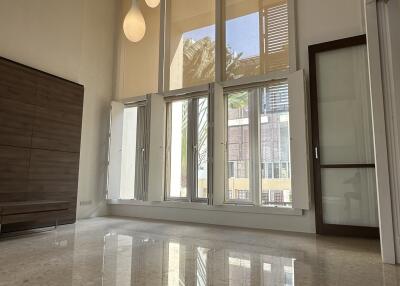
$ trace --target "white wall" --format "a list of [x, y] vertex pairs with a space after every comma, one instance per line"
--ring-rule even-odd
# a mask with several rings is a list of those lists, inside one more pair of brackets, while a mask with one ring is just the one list
[[332, 1], [310, 0], [296, 0], [297, 30], [297, 39], [298, 61], [299, 67], [305, 70], [307, 74], [309, 69], [308, 60], [308, 45], [359, 35], [365, 33], [363, 13], [363, 0], [338, 0]]
[[114, 33], [116, 10], [115, 1], [102, 0], [0, 0], [0, 56], [25, 64], [61, 77], [83, 84], [85, 88], [80, 164], [78, 195], [78, 219], [106, 212], [106, 207], [104, 201], [105, 177], [106, 139], [108, 127], [108, 107], [112, 96], [113, 84]]
[[[308, 0], [295, 1], [297, 6], [296, 16], [297, 20], [297, 51], [298, 68], [305, 70], [308, 76], [308, 45], [358, 35], [364, 33], [362, 0], [340, 0], [330, 1]], [[191, 221], [220, 224], [298, 231], [303, 232], [315, 232], [315, 220], [313, 207], [310, 211], [305, 211], [299, 216], [293, 216], [261, 214], [237, 213], [196, 209], [178, 209], [153, 205], [143, 206], [121, 205], [112, 205], [110, 209], [111, 213], [117, 215]], [[157, 65], [149, 56], [155, 56], [154, 49], [158, 49], [158, 42], [146, 40], [139, 45], [128, 44], [123, 41], [120, 47], [120, 56], [118, 62], [120, 73], [125, 74], [118, 82], [117, 98], [123, 98], [152, 92], [156, 91], [156, 80], [155, 75], [151, 73], [151, 82], [141, 83], [142, 78], [148, 77], [149, 70], [144, 70], [144, 74], [139, 74], [143, 59], [135, 60], [134, 54], [138, 52], [137, 57], [146, 57], [154, 67], [152, 71], [157, 71]], [[159, 30], [155, 28], [148, 33], [158, 33], [153, 35], [145, 35], [151, 39], [157, 39]], [[148, 17], [146, 13], [150, 13], [154, 17], [158, 16], [157, 11], [145, 11], [145, 17]], [[128, 78], [132, 83], [127, 83]], [[125, 3], [129, 0], [121, 0]]]
[[115, 100], [119, 100], [136, 96], [143, 96], [150, 93], [156, 93], [158, 89], [159, 45], [160, 15], [160, 5], [156, 8], [152, 9], [147, 6], [144, 0], [139, 0], [140, 8], [144, 16], [146, 24], [146, 33], [143, 39], [138, 43], [133, 43], [127, 40], [123, 32], [122, 24], [126, 14], [130, 8], [131, 0], [116, 0], [120, 3], [121, 7], [117, 22], [118, 52], [116, 65]]

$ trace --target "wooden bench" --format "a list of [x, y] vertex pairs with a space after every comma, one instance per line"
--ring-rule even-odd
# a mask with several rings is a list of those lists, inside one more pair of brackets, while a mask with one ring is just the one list
[[65, 201], [23, 201], [19, 202], [8, 202], [0, 203], [0, 232], [1, 234], [2, 225], [17, 223], [30, 222], [41, 220], [54, 220], [55, 225], [53, 226], [57, 227], [59, 218], [61, 214], [69, 208], [69, 202]]

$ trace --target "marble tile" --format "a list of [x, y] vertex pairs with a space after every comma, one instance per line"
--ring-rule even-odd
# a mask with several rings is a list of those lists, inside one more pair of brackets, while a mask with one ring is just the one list
[[283, 286], [304, 285], [336, 285], [340, 286], [353, 285], [400, 285], [400, 266], [382, 265], [379, 250], [379, 241], [363, 239], [324, 237], [313, 235], [272, 231], [265, 231], [147, 220], [114, 218], [110, 217], [83, 220], [73, 225], [62, 226], [54, 231], [36, 233], [17, 237], [0, 239], [0, 285], [15, 286], [24, 285], [39, 286], [52, 285], [66, 285], [70, 286], [85, 285], [120, 286], [136, 285], [143, 286], [198, 286], [219, 285], [228, 286], [279, 285]]

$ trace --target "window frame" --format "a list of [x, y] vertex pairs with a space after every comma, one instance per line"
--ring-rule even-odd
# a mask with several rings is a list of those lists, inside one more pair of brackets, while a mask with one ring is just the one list
[[224, 126], [225, 140], [225, 170], [226, 168], [225, 177], [224, 204], [245, 205], [257, 205], [258, 200], [257, 192], [253, 192], [259, 187], [260, 183], [257, 177], [261, 173], [256, 170], [261, 167], [259, 161], [259, 153], [257, 145], [260, 131], [255, 125], [257, 125], [256, 121], [257, 121], [256, 117], [258, 113], [259, 108], [253, 108], [258, 105], [257, 103], [259, 98], [258, 91], [256, 97], [253, 93], [248, 95], [248, 101], [249, 109], [248, 113], [249, 123], [249, 161], [248, 166], [249, 190], [249, 196], [248, 200], [239, 199], [226, 199], [229, 192], [228, 172], [229, 165], [228, 154], [229, 156], [228, 143], [228, 94], [241, 90], [251, 89], [254, 87], [243, 87], [242, 89], [240, 85], [227, 88], [224, 89], [224, 109], [225, 122]]
[[[143, 201], [147, 200], [148, 190], [148, 165], [149, 141], [148, 143], [149, 136], [147, 127], [149, 123], [149, 105], [147, 100], [148, 99], [134, 102], [129, 102], [124, 104], [124, 109], [137, 107], [137, 121], [136, 144], [136, 152], [138, 152], [139, 139], [142, 143], [142, 158], [140, 162], [138, 159], [138, 154], [136, 154], [135, 163], [135, 174], [134, 197], [132, 200]], [[141, 175], [141, 180], [137, 180], [137, 175]], [[138, 127], [143, 127], [144, 129], [142, 130]], [[141, 131], [141, 135], [137, 134]]]
[[[273, 207], [262, 204], [262, 184], [263, 174], [261, 156], [261, 120], [260, 122], [262, 105], [259, 90], [261, 88], [267, 87], [271, 82], [288, 81], [288, 77], [282, 77], [273, 80], [269, 80], [245, 84], [231, 86], [224, 88], [224, 115], [225, 121], [224, 125], [225, 141], [225, 174], [224, 203], [228, 205], [239, 205], [261, 207]], [[240, 199], [231, 200], [227, 199], [227, 195], [229, 192], [228, 182], [229, 178], [229, 167], [228, 148], [228, 94], [237, 91], [250, 90], [255, 88], [258, 92], [249, 94], [249, 141], [249, 181], [250, 185], [249, 190], [249, 201], [240, 200]], [[281, 162], [268, 162], [264, 165], [267, 167], [265, 171], [267, 176], [268, 177], [268, 168], [272, 167], [272, 178], [268, 178], [268, 179], [280, 179]], [[291, 149], [292, 147], [289, 139], [289, 160], [287, 163], [288, 168], [291, 168]], [[291, 138], [290, 119], [290, 110], [288, 110], [289, 116], [289, 138]], [[275, 164], [279, 165], [277, 178], [275, 172]], [[292, 173], [290, 170], [288, 174], [290, 179]], [[292, 201], [292, 206], [289, 208], [293, 208], [294, 201]], [[291, 192], [293, 192], [293, 188], [291, 186]], [[281, 206], [273, 206], [277, 208]], [[284, 209], [288, 207], [280, 207]]]
[[[187, 202], [210, 204], [212, 196], [212, 183], [210, 173], [212, 170], [212, 163], [210, 160], [212, 149], [212, 137], [210, 137], [211, 132], [210, 123], [210, 117], [212, 102], [210, 99], [210, 93], [207, 84], [207, 89], [197, 87], [185, 89], [185, 91], [180, 90], [174, 91], [164, 94], [164, 99], [166, 106], [166, 117], [165, 156], [165, 170], [164, 175], [165, 179], [164, 190], [164, 201]], [[188, 170], [187, 168], [188, 187], [186, 197], [171, 197], [170, 194], [171, 155], [171, 141], [172, 119], [171, 104], [175, 101], [180, 101], [183, 100], [189, 100], [188, 107], [188, 135], [187, 162]], [[197, 149], [195, 146], [197, 141], [197, 133], [198, 113], [193, 111], [197, 111], [196, 105], [200, 98], [206, 98], [208, 102], [207, 120], [208, 124], [207, 129], [207, 198], [199, 198], [197, 181], [198, 171], [197, 158], [198, 154]], [[193, 159], [195, 155], [197, 159]], [[193, 146], [190, 149], [189, 145]]]
[[[224, 87], [253, 83], [284, 77], [287, 79], [290, 74], [297, 71], [296, 22], [295, 10], [296, 10], [295, 0], [287, 0], [288, 6], [289, 56], [289, 69], [274, 71], [263, 74], [252, 76], [245, 76], [237, 79], [225, 80], [225, 73], [226, 41], [225, 20], [226, 0], [214, 0], [215, 14], [215, 69], [214, 82], [220, 84]], [[160, 0], [160, 45], [159, 68], [158, 89], [158, 93], [165, 94], [183, 91], [193, 89], [202, 89], [205, 85], [200, 85], [174, 90], [169, 90], [170, 76], [170, 38], [169, 40], [170, 30], [171, 0]]]
[[[225, 16], [226, 0], [215, 0], [215, 81], [208, 84], [204, 84], [172, 90], [169, 89], [170, 79], [170, 30], [171, 0], [161, 0], [160, 9], [160, 43], [158, 89], [158, 94], [162, 95], [167, 101], [171, 98], [182, 99], [193, 94], [208, 91], [208, 170], [207, 174], [208, 182], [208, 199], [198, 201], [190, 199], [191, 193], [189, 198], [172, 198], [168, 197], [169, 180], [168, 143], [168, 134], [170, 134], [168, 123], [168, 109], [166, 108], [165, 148], [164, 177], [164, 182], [163, 193], [164, 201], [199, 202], [208, 203], [210, 205], [214, 205], [215, 196], [214, 192], [223, 192], [224, 199], [227, 189], [226, 182], [228, 168], [227, 159], [226, 142], [225, 140], [224, 181], [224, 190], [213, 190], [214, 181], [213, 174], [214, 147], [216, 148], [213, 136], [214, 112], [214, 105], [213, 92], [210, 87], [216, 84], [222, 87], [225, 101], [225, 90], [234, 89], [242, 89], [260, 86], [264, 86], [273, 81], [284, 80], [289, 80], [289, 76], [298, 70], [297, 61], [295, 0], [287, 0], [288, 10], [289, 52], [288, 50], [289, 62], [289, 68], [284, 70], [279, 70], [252, 76], [246, 76], [236, 79], [225, 80], [225, 53], [226, 49]], [[234, 201], [224, 202], [225, 205], [234, 205], [249, 206], [267, 208], [277, 208], [262, 205], [261, 191], [261, 184], [262, 174], [260, 160], [261, 149], [261, 144], [255, 143], [260, 146], [252, 147], [259, 150], [250, 153], [249, 172], [259, 169], [251, 183], [259, 193], [254, 195], [252, 201], [245, 204], [241, 200], [239, 203]], [[260, 136], [259, 127], [252, 136], [257, 136], [257, 140], [252, 140], [258, 143]], [[252, 115], [259, 117], [261, 108], [257, 108], [257, 113]], [[289, 143], [290, 154], [292, 148], [291, 143]], [[225, 119], [226, 121], [227, 110], [225, 109]], [[291, 209], [294, 207], [294, 196]], [[292, 170], [290, 169], [288, 174], [292, 175]], [[292, 164], [289, 164], [289, 168], [292, 168]], [[227, 122], [225, 122], [225, 129], [227, 126]], [[225, 108], [228, 104], [224, 104]]]
[[[135, 174], [134, 191], [133, 198], [129, 201], [146, 201], [148, 197], [148, 182], [149, 166], [150, 134], [149, 130], [151, 113], [150, 99], [150, 95], [149, 95], [139, 97], [126, 99], [117, 103], [123, 105], [123, 114], [127, 108], [138, 108], [137, 113], [137, 125], [138, 127], [140, 121], [142, 129], [137, 127], [136, 133], [136, 153], [138, 149], [138, 138], [140, 138], [142, 145], [142, 160], [139, 162], [136, 154], [135, 159]], [[107, 156], [107, 180], [106, 184], [107, 186], [106, 197], [108, 198], [110, 192], [109, 179], [111, 155], [109, 147], [108, 149]], [[110, 147], [112, 138], [111, 129], [110, 127], [108, 134], [108, 146]], [[117, 200], [121, 200], [121, 189], [119, 189]], [[109, 123], [111, 127], [112, 123], [112, 112], [110, 112], [110, 116]], [[141, 180], [137, 180], [136, 175], [142, 176]], [[123, 130], [123, 121], [121, 125], [121, 130]], [[138, 132], [142, 133], [138, 137]], [[122, 160], [118, 163], [122, 165]], [[121, 180], [121, 170], [119, 180]], [[142, 111], [138, 111], [140, 107]], [[137, 171], [141, 168], [141, 172]]]

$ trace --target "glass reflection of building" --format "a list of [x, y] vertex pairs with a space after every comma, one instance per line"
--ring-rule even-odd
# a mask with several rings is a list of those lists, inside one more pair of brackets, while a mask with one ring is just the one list
[[170, 286], [193, 285], [197, 286], [216, 285], [220, 284], [233, 286], [254, 285], [271, 285], [294, 286], [294, 258], [274, 256], [262, 253], [244, 252], [236, 245], [231, 248], [213, 248], [208, 241], [178, 240], [172, 240], [160, 238], [138, 237], [122, 234], [111, 233], [105, 236], [104, 242], [103, 275], [103, 286], [122, 286], [126, 285], [155, 286], [166, 285]]
[[292, 202], [290, 164], [290, 148], [289, 115], [288, 85], [286, 81], [278, 81], [263, 88], [247, 90], [231, 94], [229, 94], [228, 105], [229, 110], [228, 115], [228, 164], [227, 168], [229, 187], [228, 199], [233, 200], [250, 200], [250, 162], [249, 158], [250, 154], [249, 121], [249, 97], [253, 96], [252, 93], [260, 93], [259, 97], [260, 103], [260, 158], [261, 180], [262, 193], [261, 191], [261, 201], [262, 205], [271, 206], [276, 206], [291, 207]]

